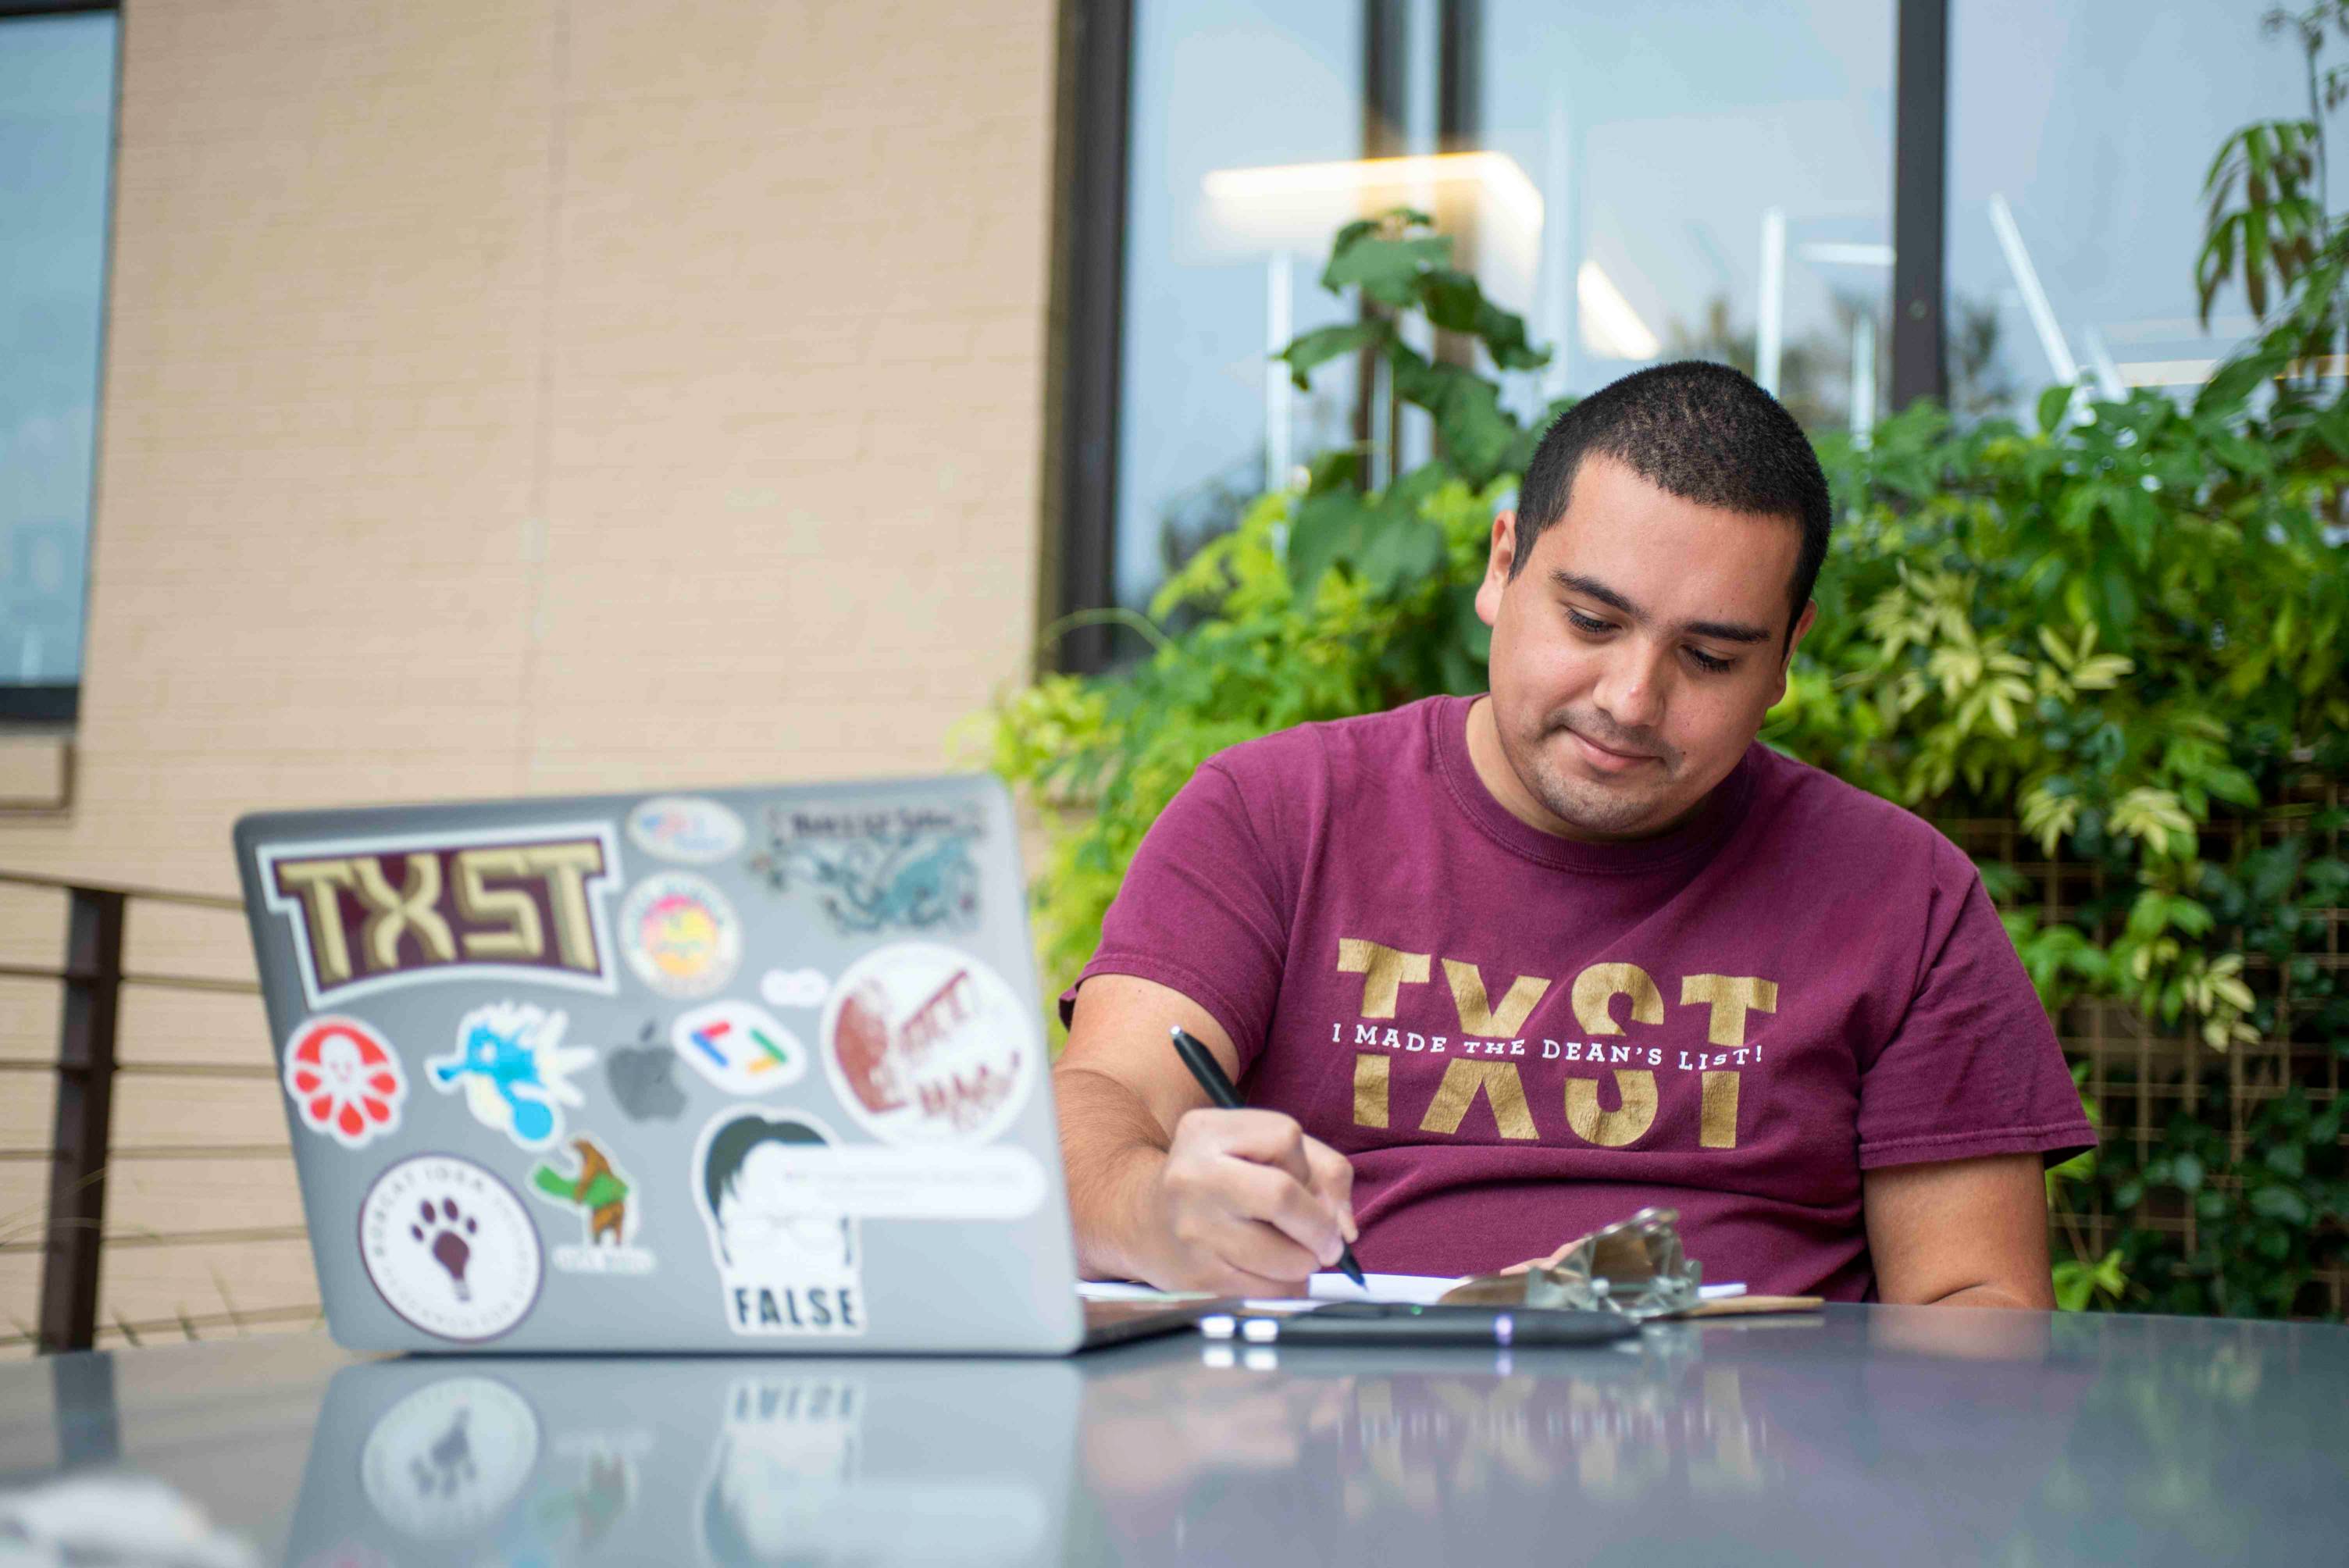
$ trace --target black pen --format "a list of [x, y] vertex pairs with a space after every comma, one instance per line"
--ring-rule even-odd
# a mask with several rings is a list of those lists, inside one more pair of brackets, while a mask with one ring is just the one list
[[[1244, 1109], [1244, 1101], [1209, 1048], [1177, 1025], [1169, 1030], [1175, 1049], [1197, 1083], [1217, 1107], [1228, 1109]], [[1358, 1286], [1367, 1289], [1367, 1281], [1349, 1245], [1341, 1239], [1340, 1270]]]

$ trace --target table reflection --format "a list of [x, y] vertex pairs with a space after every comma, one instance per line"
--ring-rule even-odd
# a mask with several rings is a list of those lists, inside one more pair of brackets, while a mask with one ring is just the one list
[[1879, 1560], [2046, 1562], [2334, 1561], [2349, 1523], [2342, 1411], [2349, 1400], [2349, 1334], [2327, 1326], [1847, 1307], [1809, 1317], [1659, 1325], [1618, 1346], [1507, 1352], [1240, 1348], [1180, 1336], [1069, 1360], [419, 1358], [347, 1365], [301, 1345], [210, 1346], [0, 1370], [0, 1559], [29, 1547], [33, 1560], [249, 1563], [314, 1564], [613, 1563], [1454, 1562], [1468, 1556], [1611, 1562]]
[[488, 1361], [406, 1360], [345, 1368], [327, 1387], [287, 1553], [291, 1563], [698, 1561], [712, 1564], [895, 1561], [990, 1564], [1050, 1559], [1066, 1510], [1079, 1374], [1070, 1363], [713, 1359], [620, 1362], [538, 1358]]

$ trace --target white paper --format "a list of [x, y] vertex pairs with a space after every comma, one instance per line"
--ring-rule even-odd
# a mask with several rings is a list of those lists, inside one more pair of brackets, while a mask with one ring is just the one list
[[1079, 1280], [1075, 1286], [1077, 1295], [1084, 1301], [1159, 1301], [1174, 1302], [1211, 1298], [1208, 1293], [1166, 1293], [1147, 1285], [1130, 1282]]
[[1330, 1272], [1313, 1274], [1309, 1284], [1309, 1296], [1320, 1301], [1367, 1301], [1429, 1305], [1463, 1282], [1463, 1276], [1446, 1277], [1371, 1273], [1366, 1274], [1367, 1286], [1358, 1286], [1343, 1274]]
[[1744, 1295], [1748, 1287], [1743, 1283], [1724, 1283], [1721, 1284], [1701, 1285], [1699, 1289], [1700, 1300], [1711, 1300], [1731, 1298]]

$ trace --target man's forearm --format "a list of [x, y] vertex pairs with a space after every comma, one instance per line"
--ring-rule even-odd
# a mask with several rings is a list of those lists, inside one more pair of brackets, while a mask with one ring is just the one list
[[1090, 1278], [1145, 1278], [1150, 1271], [1155, 1227], [1155, 1177], [1166, 1156], [1167, 1133], [1137, 1094], [1112, 1077], [1081, 1068], [1056, 1068], [1053, 1083], [1081, 1275]]
[[1963, 1287], [1936, 1297], [1924, 1305], [2021, 1308], [2049, 1310], [2054, 1306], [2051, 1286], [2042, 1299], [2036, 1299], [2024, 1288], [1996, 1283], [1982, 1283]]

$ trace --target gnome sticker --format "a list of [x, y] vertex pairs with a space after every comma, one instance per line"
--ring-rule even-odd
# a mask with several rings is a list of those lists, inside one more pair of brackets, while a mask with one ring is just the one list
[[531, 1171], [531, 1187], [535, 1195], [578, 1212], [584, 1232], [581, 1243], [558, 1245], [551, 1253], [554, 1268], [568, 1273], [642, 1274], [654, 1270], [654, 1255], [635, 1245], [638, 1212], [633, 1184], [593, 1139], [583, 1135], [570, 1140], [570, 1161], [549, 1160]]

